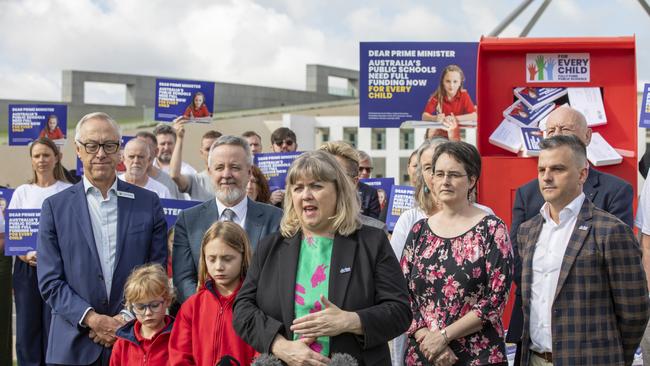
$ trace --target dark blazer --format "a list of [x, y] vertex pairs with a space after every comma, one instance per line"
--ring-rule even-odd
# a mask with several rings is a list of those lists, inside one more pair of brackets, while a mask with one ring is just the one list
[[[520, 225], [524, 222], [536, 216], [545, 202], [539, 187], [538, 179], [535, 179], [517, 189], [512, 214], [512, 221], [510, 235], [515, 257], [515, 270], [513, 279], [517, 286], [515, 303], [513, 309], [506, 339], [509, 342], [518, 342], [521, 338], [523, 323], [523, 316], [521, 308], [521, 293], [520, 289], [521, 271], [521, 262], [518, 254], [517, 232]], [[610, 213], [632, 227], [633, 223], [633, 190], [631, 185], [618, 177], [605, 173], [600, 172], [590, 167], [587, 179], [583, 187], [583, 191], [588, 199], [597, 207]]]
[[99, 357], [103, 347], [93, 342], [88, 336], [89, 329], [78, 325], [87, 308], [92, 307], [100, 314], [111, 316], [117, 315], [123, 306], [123, 289], [127, 278], [134, 267], [151, 262], [167, 265], [166, 223], [160, 202], [156, 194], [118, 179], [117, 190], [134, 194], [134, 199], [118, 196], [118, 213], [116, 259], [110, 298], [106, 294], [101, 265], [94, 238], [83, 181], [45, 200], [42, 209], [38, 239], [38, 262], [37, 271], [40, 293], [52, 310], [52, 315], [46, 360], [48, 364], [88, 365], [96, 361]]
[[[360, 365], [390, 365], [391, 361], [387, 341], [406, 331], [412, 319], [406, 284], [399, 265], [385, 233], [379, 229], [363, 226], [359, 230], [348, 236], [335, 235], [330, 267], [329, 300], [343, 310], [356, 311], [360, 318], [364, 331], [363, 337], [345, 333], [331, 338], [330, 353], [347, 353], [357, 359]], [[260, 352], [270, 352], [271, 344], [278, 333], [292, 341], [293, 333], [289, 329], [295, 317], [294, 307], [296, 275], [302, 236], [300, 232], [292, 237], [284, 238], [279, 232], [262, 239], [234, 305], [234, 327], [243, 340]]]
[[[201, 242], [205, 233], [212, 224], [218, 220], [218, 212], [215, 199], [211, 199], [197, 206], [182, 211], [178, 216], [175, 226], [172, 261], [173, 275], [173, 281], [177, 292], [179, 303], [183, 302], [196, 292], [198, 277], [198, 266], [200, 258], [200, 250]], [[254, 251], [262, 237], [279, 230], [279, 226], [283, 211], [275, 207], [248, 199], [248, 205], [244, 228], [248, 236], [251, 245]]]
[[379, 219], [381, 209], [378, 196], [377, 190], [373, 187], [359, 181], [358, 186], [358, 191], [361, 201], [361, 213], [366, 216], [373, 217], [371, 218]]
[[[594, 206], [589, 200], [585, 199], [579, 214], [565, 253], [552, 306], [553, 365], [558, 366], [600, 365], [607, 366], [632, 364], [635, 352], [642, 338], [650, 313], [648, 293], [644, 270], [641, 263], [641, 251], [631, 228], [612, 215]], [[522, 365], [528, 365], [530, 301], [533, 272], [533, 257], [544, 220], [539, 214], [532, 219], [522, 224], [518, 232], [518, 241], [523, 262], [521, 283], [524, 317], [524, 324], [522, 340]]]

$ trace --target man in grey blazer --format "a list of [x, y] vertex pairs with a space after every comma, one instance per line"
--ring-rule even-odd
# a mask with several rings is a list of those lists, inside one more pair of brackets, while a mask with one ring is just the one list
[[173, 280], [181, 303], [196, 292], [201, 242], [205, 232], [215, 221], [232, 221], [244, 228], [254, 251], [259, 240], [268, 234], [278, 231], [282, 214], [281, 210], [270, 205], [255, 202], [247, 198], [246, 189], [251, 173], [252, 158], [248, 143], [243, 138], [235, 136], [221, 136], [212, 145], [208, 158], [208, 168], [215, 190], [216, 199], [208, 200], [202, 204], [183, 211], [179, 214], [175, 228], [172, 258]]

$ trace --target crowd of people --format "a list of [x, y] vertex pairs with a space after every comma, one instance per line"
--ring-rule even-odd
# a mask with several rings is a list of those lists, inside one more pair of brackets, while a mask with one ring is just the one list
[[[77, 123], [74, 140], [84, 171], [78, 182], [62, 167], [59, 147], [45, 134], [30, 145], [33, 179], [15, 190], [9, 209], [41, 209], [37, 249], [13, 260], [13, 292], [16, 305], [16, 352], [19, 365], [327, 365], [342, 357], [351, 365], [508, 365], [506, 341], [517, 344], [516, 365], [631, 365], [639, 344], [650, 353], [650, 333], [644, 337], [650, 311], [646, 273], [650, 273], [650, 187], [643, 187], [636, 221], [633, 217], [633, 190], [629, 183], [590, 167], [585, 154], [592, 134], [581, 113], [565, 105], [549, 115], [538, 161], [537, 178], [516, 191], [511, 228], [488, 207], [477, 202], [476, 188], [481, 174], [481, 157], [475, 146], [459, 140], [458, 123], [451, 119], [445, 132], [427, 131], [425, 143], [413, 152], [408, 163], [409, 183], [415, 187], [415, 207], [402, 213], [392, 233], [385, 227], [386, 209], [377, 190], [359, 181], [373, 176], [372, 157], [342, 141], [329, 141], [313, 151], [301, 152], [288, 170], [285, 189], [272, 190], [252, 157], [264, 150], [261, 136], [253, 130], [234, 137], [212, 130], [203, 134], [198, 149], [204, 163], [200, 172], [182, 160], [188, 115], [139, 133], [122, 147], [120, 125], [104, 112], [89, 113]], [[0, 285], [0, 366], [11, 362], [11, 287]], [[426, 112], [429, 119], [446, 118], [436, 101], [462, 86], [462, 71], [450, 68]], [[174, 226], [167, 228], [160, 198], [203, 202], [180, 213]], [[272, 152], [298, 152], [297, 134], [285, 127], [271, 133]], [[502, 320], [512, 282], [517, 286], [512, 316], [507, 332]], [[197, 95], [189, 117], [203, 117], [202, 95]], [[1, 258], [0, 279], [9, 279], [12, 259]], [[641, 246], [633, 234], [633, 224], [641, 231]]]

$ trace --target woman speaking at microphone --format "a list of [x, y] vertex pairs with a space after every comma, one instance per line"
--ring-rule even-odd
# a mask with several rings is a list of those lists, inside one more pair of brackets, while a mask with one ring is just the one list
[[360, 208], [355, 189], [333, 156], [323, 151], [311, 151], [303, 154], [293, 162], [288, 174], [281, 231], [270, 235], [261, 241], [256, 251], [250, 268], [235, 303], [234, 326], [239, 335], [259, 352], [271, 353], [289, 365], [327, 365], [333, 353], [346, 353], [355, 358], [359, 365], [391, 365], [387, 341], [405, 331], [411, 321], [406, 284], [384, 231], [361, 225], [358, 220]]

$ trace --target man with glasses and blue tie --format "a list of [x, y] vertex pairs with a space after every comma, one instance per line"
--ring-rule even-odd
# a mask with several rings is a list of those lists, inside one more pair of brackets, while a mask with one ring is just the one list
[[179, 214], [175, 227], [172, 261], [174, 286], [176, 288], [179, 302], [183, 302], [196, 292], [201, 243], [205, 232], [216, 221], [232, 221], [244, 228], [248, 236], [252, 248], [255, 249], [259, 240], [268, 234], [278, 231], [283, 212], [278, 208], [248, 199], [246, 193], [246, 186], [251, 175], [252, 156], [248, 142], [240, 136], [222, 136], [212, 143], [208, 157], [208, 170], [211, 177], [216, 197], [196, 206], [183, 211]]
[[42, 209], [38, 239], [39, 261], [37, 272], [41, 295], [52, 309], [52, 316], [46, 360], [47, 364], [78, 365], [108, 365], [112, 346], [116, 339], [115, 332], [124, 322], [120, 315], [125, 281], [134, 267], [153, 261], [165, 266], [167, 261], [166, 224], [159, 198], [155, 193], [117, 179], [115, 168], [120, 160], [119, 153], [121, 134], [118, 124], [106, 113], [96, 112], [83, 116], [77, 125], [75, 137], [78, 156], [83, 163], [84, 175], [81, 182], [45, 200]]

